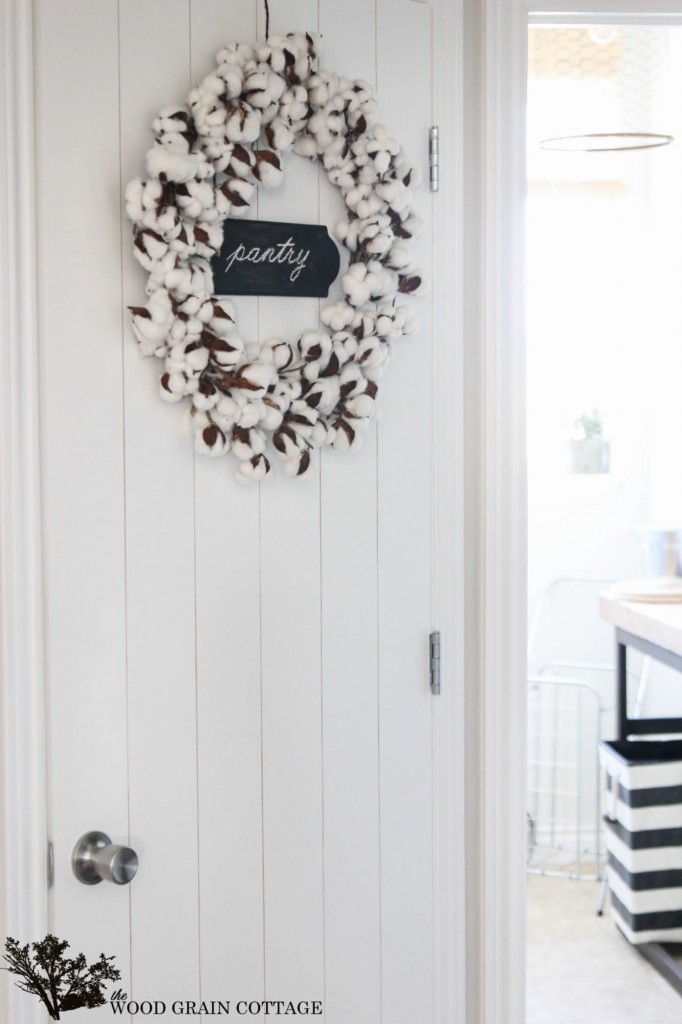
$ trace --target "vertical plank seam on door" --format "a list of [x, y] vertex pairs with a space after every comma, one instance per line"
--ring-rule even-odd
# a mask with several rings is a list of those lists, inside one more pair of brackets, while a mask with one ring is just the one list
[[[258, 483], [258, 502], [258, 541], [259, 603], [259, 662], [260, 696], [261, 778], [261, 863], [262, 885], [262, 924], [263, 946], [263, 998], [267, 999], [266, 891], [265, 850], [265, 767], [264, 744], [263, 632], [263, 546], [262, 483]], [[253, 0], [254, 39], [258, 40], [259, 16], [258, 0]], [[260, 344], [261, 338], [260, 309], [260, 297], [256, 301], [256, 339]], [[256, 220], [259, 216], [259, 189], [255, 190]]]
[[[432, 899], [433, 1019], [435, 1024], [440, 1020], [441, 935], [440, 912], [441, 844], [440, 840], [442, 825], [439, 777], [440, 769], [440, 705], [431, 698], [431, 746], [432, 760], [431, 787]], [[440, 498], [438, 471], [439, 451], [437, 393], [436, 382], [438, 378], [438, 352], [435, 334], [435, 300], [430, 298], [432, 317], [432, 386], [431, 407], [432, 411], [431, 508], [431, 629], [439, 630], [440, 600], [440, 581], [438, 551], [441, 540], [439, 532], [440, 521], [438, 513]], [[435, 74], [433, 66], [435, 51], [435, 20], [433, 6], [428, 9], [430, 56], [429, 65], [431, 77], [430, 88], [430, 124], [435, 122]], [[435, 195], [429, 194], [430, 202], [429, 217], [431, 236], [431, 279], [436, 282]]]
[[[126, 335], [124, 315], [121, 308], [121, 372], [122, 418], [123, 509], [124, 641], [126, 729], [126, 801], [128, 844], [131, 840], [130, 793], [129, 676], [128, 643], [128, 559], [127, 536], [126, 409], [125, 368], [125, 353]], [[117, 62], [118, 84], [118, 128], [120, 239], [120, 267], [121, 305], [123, 305], [124, 289], [123, 235], [126, 223], [124, 216], [123, 198], [122, 133], [122, 73], [121, 50], [121, 0], [117, 0]], [[133, 991], [133, 968], [132, 949], [133, 945], [132, 924], [132, 890], [128, 886], [128, 915], [129, 949], [128, 953], [129, 973], [131, 996]]]
[[[383, 873], [382, 850], [382, 793], [381, 784], [382, 780], [381, 761], [381, 661], [380, 572], [380, 473], [381, 469], [380, 458], [380, 423], [376, 420], [376, 472], [375, 476], [376, 496], [376, 636], [377, 640], [376, 661], [377, 739], [377, 792], [379, 883], [379, 998], [380, 1022], [384, 1022], [384, 980], [383, 957]], [[379, 0], [374, 0], [374, 79], [375, 95], [379, 94], [379, 26], [380, 22], [378, 7]]]
[[[195, 676], [194, 680], [195, 698], [195, 762], [196, 810], [197, 902], [197, 961], [199, 1000], [202, 1000], [202, 939], [201, 916], [202, 889], [201, 882], [200, 795], [200, 746], [198, 645], [197, 568], [197, 509], [196, 464], [197, 454], [193, 451], [192, 458], [193, 526], [193, 567], [194, 589], [194, 666]], [[193, 89], [193, 75], [192, 0], [188, 0], [188, 46], [189, 90]]]
[[[319, 469], [318, 490], [319, 516], [319, 553], [320, 637], [320, 749], [321, 785], [320, 789], [321, 805], [321, 833], [322, 935], [322, 948], [323, 976], [322, 983], [323, 1005], [326, 1014], [327, 968], [326, 891], [325, 803], [325, 749], [324, 740], [325, 736], [324, 725], [324, 639], [323, 534], [323, 464], [322, 451], [318, 450]], [[321, 195], [322, 169], [318, 159], [317, 170], [318, 199], [317, 204], [317, 223], [321, 224]], [[321, 0], [317, 0], [317, 31], [319, 36], [321, 30]], [[318, 300], [318, 317], [321, 312], [321, 300]]]

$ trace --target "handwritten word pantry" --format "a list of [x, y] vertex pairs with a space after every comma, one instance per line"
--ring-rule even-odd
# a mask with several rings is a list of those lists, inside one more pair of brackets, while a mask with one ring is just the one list
[[265, 264], [286, 264], [293, 267], [288, 278], [293, 282], [297, 280], [301, 272], [305, 267], [310, 256], [310, 250], [296, 250], [294, 242], [290, 236], [285, 242], [265, 248], [253, 247], [248, 250], [243, 244], [239, 244], [232, 252], [228, 253], [225, 262], [225, 268], [228, 272], [235, 262], [240, 263]]

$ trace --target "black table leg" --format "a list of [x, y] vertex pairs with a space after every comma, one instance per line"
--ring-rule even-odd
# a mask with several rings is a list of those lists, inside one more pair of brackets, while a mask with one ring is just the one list
[[616, 661], [617, 671], [617, 705], [618, 737], [621, 741], [627, 739], [628, 730], [627, 707], [627, 647], [623, 644], [617, 641], [617, 657]]

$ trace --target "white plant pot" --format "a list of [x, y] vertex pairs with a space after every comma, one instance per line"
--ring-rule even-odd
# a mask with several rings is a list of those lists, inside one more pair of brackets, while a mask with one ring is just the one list
[[576, 474], [604, 474], [610, 471], [610, 443], [600, 438], [590, 438], [581, 440], [570, 440], [570, 449], [569, 472]]

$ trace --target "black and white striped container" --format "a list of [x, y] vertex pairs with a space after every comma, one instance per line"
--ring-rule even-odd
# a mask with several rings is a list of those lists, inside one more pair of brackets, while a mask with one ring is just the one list
[[606, 781], [605, 818], [607, 829], [608, 876], [612, 914], [629, 941], [636, 944], [651, 942], [682, 942], [682, 740], [650, 740], [646, 741], [613, 741], [600, 743], [600, 760]]

